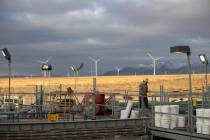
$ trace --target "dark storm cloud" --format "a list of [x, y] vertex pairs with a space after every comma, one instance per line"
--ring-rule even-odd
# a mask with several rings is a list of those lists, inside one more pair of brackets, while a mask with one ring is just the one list
[[[178, 59], [169, 55], [169, 46], [180, 44], [188, 44], [192, 46], [192, 51], [196, 56], [192, 58], [197, 62], [197, 53], [205, 52], [210, 56], [210, 51], [209, 47], [210, 41], [210, 30], [209, 26], [210, 18], [210, 2], [207, 0], [198, 1], [200, 0], [117, 0], [113, 1], [95, 0], [79, 0], [75, 1], [71, 0], [21, 0], [17, 1], [11, 0], [0, 0], [0, 39], [1, 47], [7, 47], [12, 51], [14, 59], [14, 68], [20, 73], [33, 73], [40, 74], [40, 65], [34, 61], [41, 58], [45, 59], [52, 55], [52, 62], [55, 68], [54, 73], [59, 74], [65, 73], [68, 66], [82, 62], [87, 64], [83, 72], [87, 74], [90, 69], [90, 61], [87, 56], [99, 57], [103, 57], [101, 64], [101, 72], [115, 68], [116, 65], [126, 66], [137, 65], [146, 61], [150, 61], [144, 53], [150, 51], [155, 56], [163, 56], [169, 59]], [[6, 66], [2, 66], [1, 74], [6, 70]]]

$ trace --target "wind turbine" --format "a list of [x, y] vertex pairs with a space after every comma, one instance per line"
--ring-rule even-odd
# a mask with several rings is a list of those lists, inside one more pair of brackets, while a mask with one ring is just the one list
[[120, 71], [121, 69], [117, 66], [116, 68], [117, 72], [118, 77], [120, 73]]
[[95, 76], [98, 76], [98, 62], [104, 58], [95, 59], [91, 57], [88, 58], [93, 61], [95, 64]]
[[157, 61], [163, 58], [164, 57], [159, 57], [155, 58], [149, 53], [146, 54], [152, 59], [153, 63], [153, 67], [154, 69], [153, 74], [156, 75], [156, 61]]
[[72, 66], [70, 67], [71, 69], [74, 73], [75, 82], [74, 85], [74, 92], [76, 92], [77, 88], [77, 78], [79, 75], [79, 71], [83, 68], [84, 64], [82, 62], [78, 67]]

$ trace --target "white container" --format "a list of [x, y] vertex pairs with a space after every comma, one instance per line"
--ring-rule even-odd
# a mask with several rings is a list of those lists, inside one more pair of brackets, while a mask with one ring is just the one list
[[126, 111], [127, 110], [121, 110], [120, 120], [121, 119], [127, 119], [125, 115]]
[[130, 117], [131, 111], [133, 104], [133, 102], [132, 101], [128, 101], [127, 105], [125, 110], [121, 110], [121, 114], [120, 119], [128, 119]]
[[170, 112], [173, 114], [179, 114], [179, 105], [170, 105]]
[[210, 135], [210, 125], [209, 124], [207, 125], [203, 125], [202, 128], [202, 134]]
[[139, 111], [137, 110], [132, 110], [131, 113], [130, 119], [131, 117], [131, 119], [135, 119], [138, 118], [139, 115]]
[[170, 106], [168, 105], [163, 105], [163, 107], [162, 105], [160, 109], [162, 113], [170, 113]]
[[178, 117], [177, 121], [178, 119], [177, 123], [177, 127], [185, 127], [185, 117], [183, 116], [178, 116]]
[[170, 115], [164, 114], [163, 113], [161, 120], [161, 127], [166, 128], [170, 128]]
[[133, 105], [133, 102], [129, 100], [126, 107], [126, 110], [130, 111]]
[[198, 108], [197, 110], [196, 108], [196, 116], [203, 117], [204, 115], [204, 110], [206, 110], [202, 108]]
[[202, 116], [206, 117], [210, 117], [210, 109], [204, 109], [204, 115]]
[[[204, 115], [202, 116], [207, 117], [207, 119], [205, 118], [203, 119], [204, 124], [207, 124], [210, 125], [210, 109], [204, 109]], [[209, 119], [208, 119], [209, 118]]]
[[161, 127], [161, 120], [160, 119], [156, 119], [155, 117], [155, 126], [157, 127]]
[[170, 126], [171, 129], [173, 129], [177, 127], [177, 116], [175, 115], [171, 115]]
[[196, 125], [197, 133], [202, 133], [202, 124], [197, 123]]
[[160, 110], [161, 106], [155, 106], [154, 110], [156, 111], [154, 112], [161, 112], [161, 108]]

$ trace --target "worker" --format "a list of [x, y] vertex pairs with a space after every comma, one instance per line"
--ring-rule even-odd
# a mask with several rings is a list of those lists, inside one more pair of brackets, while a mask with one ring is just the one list
[[148, 100], [147, 96], [148, 90], [148, 78], [147, 78], [141, 82], [139, 86], [139, 107], [142, 108], [141, 100], [142, 101], [143, 100], [144, 105], [147, 109], [148, 107]]

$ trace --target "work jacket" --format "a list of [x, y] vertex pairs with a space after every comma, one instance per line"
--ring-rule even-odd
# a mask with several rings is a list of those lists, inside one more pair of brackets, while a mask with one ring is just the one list
[[147, 96], [148, 88], [148, 86], [146, 82], [142, 82], [139, 86], [139, 93], [140, 95]]

